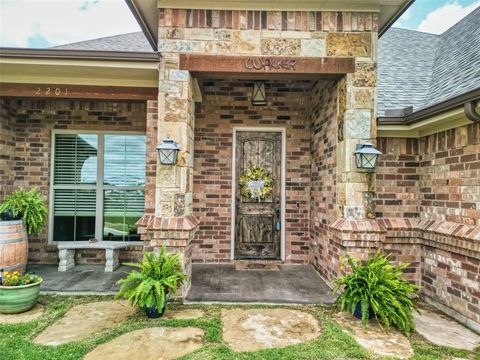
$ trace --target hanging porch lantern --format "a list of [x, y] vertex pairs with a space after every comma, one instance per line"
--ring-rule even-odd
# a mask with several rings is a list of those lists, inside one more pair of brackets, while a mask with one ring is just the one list
[[254, 84], [252, 94], [252, 105], [257, 106], [263, 106], [267, 104], [265, 88], [265, 81], [255, 81]]
[[383, 154], [377, 149], [369, 142], [361, 144], [357, 144], [355, 153], [356, 166], [360, 169], [367, 169], [371, 170], [375, 168], [378, 157]]
[[175, 165], [177, 158], [177, 154], [180, 149], [177, 145], [175, 141], [168, 137], [161, 142], [156, 148], [158, 152], [159, 157], [161, 165]]

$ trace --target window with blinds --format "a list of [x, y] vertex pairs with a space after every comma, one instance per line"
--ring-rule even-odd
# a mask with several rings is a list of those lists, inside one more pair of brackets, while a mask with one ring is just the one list
[[144, 192], [146, 156], [145, 135], [95, 134], [72, 134], [55, 134], [54, 138], [53, 191], [53, 241], [84, 241], [93, 238], [99, 240], [132, 241], [140, 240], [135, 223], [144, 213]]

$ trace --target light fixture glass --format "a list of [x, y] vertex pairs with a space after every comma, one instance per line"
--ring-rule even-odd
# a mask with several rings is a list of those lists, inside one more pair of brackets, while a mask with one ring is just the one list
[[161, 165], [175, 165], [176, 163], [177, 158], [177, 154], [180, 149], [177, 145], [175, 141], [167, 137], [166, 139], [162, 141], [162, 143], [158, 145], [156, 149], [157, 149]]
[[265, 81], [255, 81], [253, 86], [252, 97], [252, 105], [259, 106], [263, 106], [267, 104], [266, 98], [265, 85]]
[[371, 170], [375, 168], [379, 155], [383, 155], [378, 149], [374, 148], [370, 141], [362, 144], [357, 144], [355, 153], [356, 166], [360, 169], [367, 169]]

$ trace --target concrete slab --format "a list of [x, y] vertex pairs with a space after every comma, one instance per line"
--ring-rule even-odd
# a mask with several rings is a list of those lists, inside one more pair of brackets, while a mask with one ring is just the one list
[[41, 293], [57, 293], [80, 294], [113, 294], [117, 292], [119, 287], [115, 284], [117, 280], [125, 276], [125, 272], [132, 269], [126, 266], [122, 266], [115, 271], [110, 273], [104, 272], [104, 265], [78, 265], [74, 268], [66, 272], [57, 272], [57, 265], [29, 265], [27, 271], [36, 273], [44, 279], [41, 289]]
[[471, 351], [480, 346], [480, 335], [476, 334], [462, 325], [442, 314], [426, 309], [421, 309], [421, 314], [415, 314], [414, 323], [415, 321], [416, 331], [429, 341], [437, 345], [444, 346]]
[[303, 265], [279, 265], [279, 271], [237, 271], [234, 264], [192, 264], [192, 285], [187, 297], [187, 301], [194, 302], [202, 302], [243, 303], [314, 304], [318, 303], [331, 304], [335, 299], [326, 283], [318, 275], [311, 266]]

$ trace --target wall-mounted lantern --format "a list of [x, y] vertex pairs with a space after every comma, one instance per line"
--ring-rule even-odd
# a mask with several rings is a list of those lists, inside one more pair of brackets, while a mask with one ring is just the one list
[[375, 168], [378, 157], [383, 154], [377, 149], [369, 142], [366, 142], [362, 144], [357, 144], [355, 153], [356, 166], [360, 169], [367, 169], [371, 170]]
[[159, 157], [161, 165], [175, 165], [177, 160], [177, 154], [180, 149], [177, 145], [175, 141], [168, 137], [161, 142], [156, 148], [158, 152]]
[[262, 106], [267, 105], [266, 95], [265, 88], [265, 81], [255, 81], [254, 84], [252, 94], [252, 105], [257, 106]]

